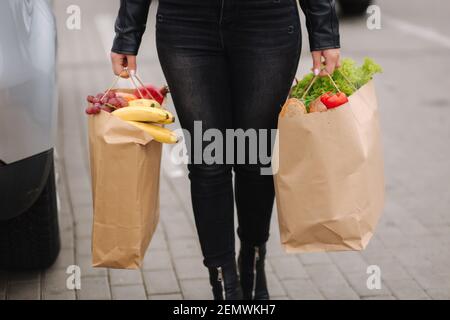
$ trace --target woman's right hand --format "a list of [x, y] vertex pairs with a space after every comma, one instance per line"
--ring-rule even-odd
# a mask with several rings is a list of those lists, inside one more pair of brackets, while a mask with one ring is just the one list
[[[120, 53], [111, 52], [111, 56], [112, 68], [115, 75], [119, 75], [123, 78], [128, 78], [129, 74], [134, 75], [137, 69], [136, 56], [134, 55], [118, 54]], [[128, 72], [123, 72], [124, 68], [128, 68]]]

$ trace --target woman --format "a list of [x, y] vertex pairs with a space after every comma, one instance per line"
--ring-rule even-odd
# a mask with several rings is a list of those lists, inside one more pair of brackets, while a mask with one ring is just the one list
[[[225, 134], [226, 129], [276, 129], [279, 110], [287, 96], [295, 75], [301, 51], [301, 30], [296, 0], [159, 0], [156, 27], [156, 44], [161, 65], [170, 89], [182, 128], [190, 132], [192, 144], [188, 148], [191, 161], [188, 165], [192, 202], [196, 226], [204, 258], [203, 262], [209, 271], [214, 299], [269, 299], [264, 268], [264, 262], [274, 199], [273, 178], [269, 175], [261, 175], [261, 169], [267, 165], [260, 160], [250, 163], [251, 152], [256, 152], [245, 145], [245, 162], [217, 161], [211, 164], [204, 161], [192, 161], [193, 152], [202, 151], [208, 144], [204, 142], [196, 146], [194, 135], [194, 121], [201, 121], [201, 132], [214, 128]], [[305, 14], [313, 60], [314, 73], [332, 73], [339, 64], [339, 32], [334, 0], [300, 0], [301, 7]], [[136, 69], [136, 58], [146, 23], [151, 0], [122, 0], [116, 24], [116, 34], [111, 55], [114, 73], [119, 75], [125, 66], [133, 73]], [[234, 204], [236, 204], [239, 225], [237, 230], [241, 245], [238, 259], [239, 277], [236, 269], [234, 235]], [[269, 134], [264, 138], [258, 135], [258, 142], [273, 147]], [[232, 170], [235, 174], [233, 192]], [[320, 71], [323, 62], [326, 70]]]

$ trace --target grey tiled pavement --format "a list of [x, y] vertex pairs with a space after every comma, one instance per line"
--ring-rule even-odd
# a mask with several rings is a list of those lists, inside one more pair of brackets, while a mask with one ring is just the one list
[[[374, 237], [364, 252], [321, 253], [288, 255], [282, 251], [274, 212], [268, 252], [267, 275], [272, 299], [450, 299], [450, 174], [448, 141], [450, 137], [448, 109], [435, 107], [422, 111], [423, 105], [434, 105], [426, 96], [420, 102], [409, 96], [410, 87], [421, 81], [422, 74], [412, 74], [409, 85], [399, 86], [404, 79], [403, 73], [408, 72], [407, 64], [420, 64], [420, 54], [401, 56], [405, 65], [399, 65], [395, 52], [416, 52], [426, 50], [434, 52], [434, 61], [427, 61], [427, 70], [441, 69], [444, 76], [450, 72], [444, 51], [440, 47], [413, 37], [405, 49], [400, 31], [387, 25], [382, 33], [367, 33], [363, 21], [351, 20], [342, 24], [344, 54], [360, 60], [367, 51], [388, 70], [377, 84], [379, 94], [386, 162], [387, 195], [385, 212]], [[19, 274], [0, 272], [0, 299], [211, 299], [206, 270], [203, 265], [189, 201], [189, 189], [185, 167], [175, 167], [164, 157], [161, 175], [161, 220], [141, 270], [133, 271], [94, 269], [90, 266], [90, 241], [92, 216], [86, 134], [86, 118], [83, 113], [85, 95], [103, 90], [112, 81], [106, 53], [112, 37], [112, 24], [118, 1], [57, 0], [55, 4], [59, 36], [59, 71], [60, 101], [58, 155], [58, 178], [62, 248], [58, 261], [49, 270]], [[147, 82], [164, 83], [155, 52], [152, 21], [143, 43], [139, 65], [142, 74]], [[79, 4], [83, 12], [82, 30], [70, 31], [65, 28], [65, 9], [72, 3]], [[73, 264], [80, 265], [82, 272], [81, 290], [66, 290], [66, 267]], [[373, 264], [380, 266], [383, 281], [381, 290], [369, 290], [366, 286], [366, 267]], [[430, 88], [435, 99], [434, 106], [443, 100], [449, 106], [448, 98]], [[379, 1], [395, 14], [402, 5]], [[299, 76], [307, 70], [310, 61], [305, 58], [298, 71]], [[393, 40], [382, 49], [377, 45], [385, 40], [388, 33]], [[366, 48], [360, 52], [356, 48], [358, 43], [366, 43]], [[444, 80], [438, 75], [433, 78], [437, 83]], [[408, 110], [398, 102], [401, 96]]]

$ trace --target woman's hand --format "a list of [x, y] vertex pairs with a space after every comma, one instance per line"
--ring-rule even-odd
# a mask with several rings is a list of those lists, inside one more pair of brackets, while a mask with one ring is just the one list
[[[315, 51], [311, 51], [313, 62], [313, 71], [315, 75], [325, 76], [328, 74], [332, 74], [336, 68], [340, 67], [340, 49], [325, 49], [327, 50]], [[322, 70], [322, 64], [326, 67]]]
[[[111, 52], [111, 56], [112, 68], [115, 75], [119, 75], [123, 78], [128, 78], [129, 74], [133, 76], [135, 74], [137, 67], [136, 60], [136, 56], [132, 55], [119, 54], [117, 53]], [[124, 72], [124, 68], [128, 67], [128, 72]]]

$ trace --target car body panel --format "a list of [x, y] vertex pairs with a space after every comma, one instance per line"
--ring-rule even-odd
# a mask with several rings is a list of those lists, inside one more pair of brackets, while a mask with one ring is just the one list
[[0, 159], [7, 164], [41, 153], [54, 147], [57, 119], [56, 60], [56, 27], [49, 1], [43, 0], [1, 0], [0, 5]]
[[53, 150], [51, 149], [41, 153], [9, 164], [4, 166], [0, 166], [0, 221], [13, 219], [24, 213], [34, 205], [42, 193], [44, 188], [47, 184], [50, 172], [54, 167]]

